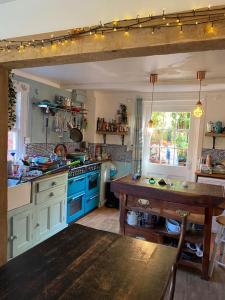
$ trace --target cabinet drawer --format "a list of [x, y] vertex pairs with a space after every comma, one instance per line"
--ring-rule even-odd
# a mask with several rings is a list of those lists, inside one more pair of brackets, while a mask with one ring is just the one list
[[77, 193], [81, 192], [85, 190], [85, 177], [86, 179], [85, 175], [80, 175], [82, 176], [79, 176], [69, 179], [68, 184], [68, 196], [70, 196]]
[[35, 196], [35, 204], [37, 204], [45, 202], [49, 200], [54, 200], [58, 198], [61, 198], [66, 197], [66, 193], [67, 187], [68, 186], [64, 185], [57, 188], [52, 189], [38, 193]]
[[68, 175], [66, 174], [62, 174], [64, 175], [56, 176], [55, 176], [51, 178], [34, 183], [34, 191], [37, 193], [53, 188], [64, 184], [67, 182]]

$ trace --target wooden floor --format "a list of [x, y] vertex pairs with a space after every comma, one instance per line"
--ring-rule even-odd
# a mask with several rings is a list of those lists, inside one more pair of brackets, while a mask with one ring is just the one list
[[[214, 270], [213, 278], [209, 282], [202, 280], [198, 274], [193, 273], [189, 271], [182, 270], [178, 270], [175, 296], [175, 300], [225, 300], [225, 269], [218, 267]], [[78, 221], [77, 223], [80, 224], [97, 229], [117, 233], [119, 233], [119, 211], [116, 209], [111, 209], [103, 207], [95, 210], [89, 214]]]

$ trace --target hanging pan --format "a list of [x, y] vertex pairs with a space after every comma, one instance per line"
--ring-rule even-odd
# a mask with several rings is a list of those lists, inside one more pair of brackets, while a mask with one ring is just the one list
[[67, 122], [67, 127], [69, 128], [70, 134], [70, 140], [71, 138], [74, 142], [78, 143], [82, 141], [83, 139], [83, 135], [80, 129], [76, 128], [72, 123], [71, 120], [70, 122]]

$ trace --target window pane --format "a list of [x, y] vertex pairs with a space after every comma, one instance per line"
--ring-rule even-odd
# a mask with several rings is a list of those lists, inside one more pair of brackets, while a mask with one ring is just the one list
[[160, 145], [160, 144], [162, 137], [162, 132], [160, 130], [154, 129], [151, 137], [151, 146], [153, 146]]
[[176, 134], [176, 147], [179, 148], [188, 148], [188, 133], [185, 131], [178, 131]]
[[170, 130], [162, 130], [161, 133], [162, 131], [162, 135], [161, 146], [168, 147], [174, 146], [175, 142], [175, 140], [174, 131]]
[[155, 163], [160, 163], [160, 150], [159, 146], [154, 146], [150, 148], [150, 162]]
[[189, 112], [152, 112], [152, 118], [154, 125], [153, 133], [152, 134], [150, 144], [150, 162], [154, 163], [170, 165], [179, 166], [186, 166], [189, 138], [190, 121], [191, 115]]
[[190, 127], [190, 113], [180, 112], [181, 113], [177, 113], [177, 129], [189, 129]]
[[177, 161], [179, 166], [186, 166], [187, 158], [187, 149], [176, 149], [177, 153]]

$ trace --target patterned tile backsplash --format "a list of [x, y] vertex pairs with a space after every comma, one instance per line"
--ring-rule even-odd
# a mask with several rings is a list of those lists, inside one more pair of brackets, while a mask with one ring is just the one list
[[[47, 156], [47, 157], [53, 152], [55, 147], [58, 144], [54, 143], [48, 143], [47, 146], [47, 150], [46, 148], [46, 144], [44, 143], [31, 143], [26, 145], [26, 154], [30, 156], [34, 156], [38, 155], [43, 156]], [[64, 143], [67, 148], [69, 153], [74, 152], [74, 150], [79, 148], [79, 144], [71, 142], [67, 143]]]
[[[133, 161], [132, 160], [132, 151], [127, 151], [127, 146], [123, 145], [109, 144], [97, 144], [103, 147], [108, 154], [110, 154], [112, 161], [129, 162]], [[94, 156], [96, 144], [92, 143], [89, 143], [89, 151], [91, 152], [92, 156]]]
[[[132, 151], [127, 151], [127, 146], [118, 145], [112, 144], [99, 144], [104, 147], [106, 152], [110, 155], [112, 160], [114, 161], [127, 162], [131, 162], [132, 160]], [[47, 150], [46, 148], [46, 144], [44, 143], [31, 143], [26, 145], [26, 154], [30, 156], [34, 156], [38, 155], [43, 156], [48, 156], [53, 152], [56, 145], [56, 143], [48, 143], [47, 146]], [[79, 144], [74, 143], [70, 142], [72, 143], [64, 143], [68, 149], [68, 153], [74, 152], [76, 150], [74, 149], [79, 149]], [[96, 143], [95, 145], [94, 143], [89, 143], [88, 146], [92, 156], [94, 156]]]
[[213, 163], [218, 163], [222, 161], [223, 160], [225, 160], [225, 150], [215, 149], [209, 149], [203, 148], [202, 151], [202, 157], [205, 158], [209, 153], [212, 157]]

